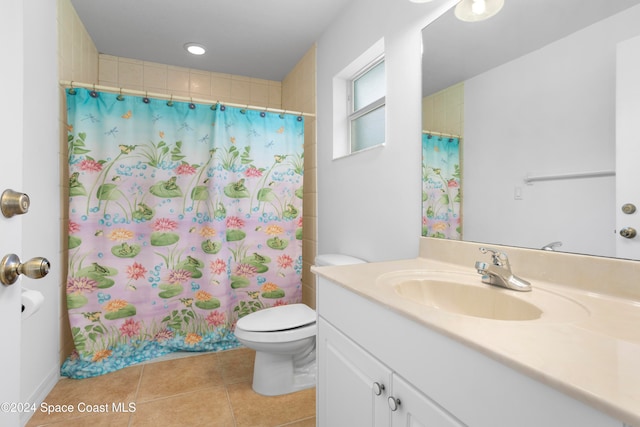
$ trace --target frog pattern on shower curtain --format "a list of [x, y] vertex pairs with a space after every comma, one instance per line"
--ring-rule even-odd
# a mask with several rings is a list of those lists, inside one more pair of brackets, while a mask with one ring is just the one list
[[76, 379], [98, 375], [176, 350], [193, 351], [221, 350], [239, 346], [232, 331], [238, 318], [266, 307], [301, 301], [303, 157], [304, 122], [302, 117], [235, 108], [217, 104], [212, 106], [73, 89], [67, 91], [68, 121], [69, 204], [67, 305], [76, 352], [63, 363], [62, 374]]

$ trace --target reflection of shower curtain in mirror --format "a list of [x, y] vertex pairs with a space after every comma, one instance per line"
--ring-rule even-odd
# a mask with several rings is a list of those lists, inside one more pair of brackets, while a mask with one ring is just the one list
[[422, 142], [422, 187], [423, 191], [422, 202], [422, 236], [452, 239], [461, 239], [460, 207], [461, 203], [459, 138], [435, 135], [428, 133], [423, 133]]
[[226, 107], [176, 102], [75, 89], [67, 91], [69, 166], [69, 264], [67, 286], [67, 307], [76, 350], [64, 363], [61, 374], [78, 379], [98, 375], [177, 350], [190, 351], [216, 351], [239, 346], [233, 332], [237, 318], [266, 307], [301, 302], [302, 243], [303, 117]]

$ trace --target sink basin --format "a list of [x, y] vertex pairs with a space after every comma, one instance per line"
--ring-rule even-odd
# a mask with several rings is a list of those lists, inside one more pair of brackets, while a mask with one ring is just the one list
[[429, 307], [455, 314], [480, 318], [504, 321], [575, 321], [585, 317], [589, 314], [584, 306], [555, 292], [537, 287], [530, 292], [520, 292], [483, 284], [480, 275], [450, 272], [411, 270], [385, 274], [378, 279], [378, 286], [389, 287], [401, 298]]
[[396, 292], [401, 296], [446, 311], [470, 316], [501, 320], [532, 320], [540, 318], [543, 313], [541, 309], [530, 303], [514, 297], [504, 292], [498, 292], [494, 289], [435, 279], [417, 279], [404, 281], [394, 286]]

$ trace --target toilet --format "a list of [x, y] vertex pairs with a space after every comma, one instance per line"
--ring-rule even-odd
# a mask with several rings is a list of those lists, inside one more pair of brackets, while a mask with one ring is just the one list
[[[240, 343], [256, 351], [252, 389], [261, 395], [273, 396], [285, 394], [316, 386], [316, 311], [304, 304], [291, 304], [268, 308], [252, 313], [239, 319], [234, 333]], [[363, 264], [367, 261], [341, 254], [318, 255], [315, 261], [317, 266]]]

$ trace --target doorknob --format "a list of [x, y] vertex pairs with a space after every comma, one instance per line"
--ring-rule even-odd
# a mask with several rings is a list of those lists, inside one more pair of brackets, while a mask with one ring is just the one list
[[18, 277], [22, 274], [33, 279], [38, 279], [47, 275], [50, 268], [50, 262], [45, 258], [39, 257], [30, 259], [24, 263], [21, 263], [19, 257], [14, 254], [8, 254], [0, 262], [0, 282], [5, 285], [11, 285], [17, 281]]
[[637, 233], [634, 227], [626, 227], [620, 230], [620, 234], [621, 236], [626, 238], [631, 239], [635, 237]]
[[8, 189], [4, 191], [0, 197], [0, 209], [3, 215], [8, 218], [13, 216], [27, 213], [30, 205], [29, 195]]

